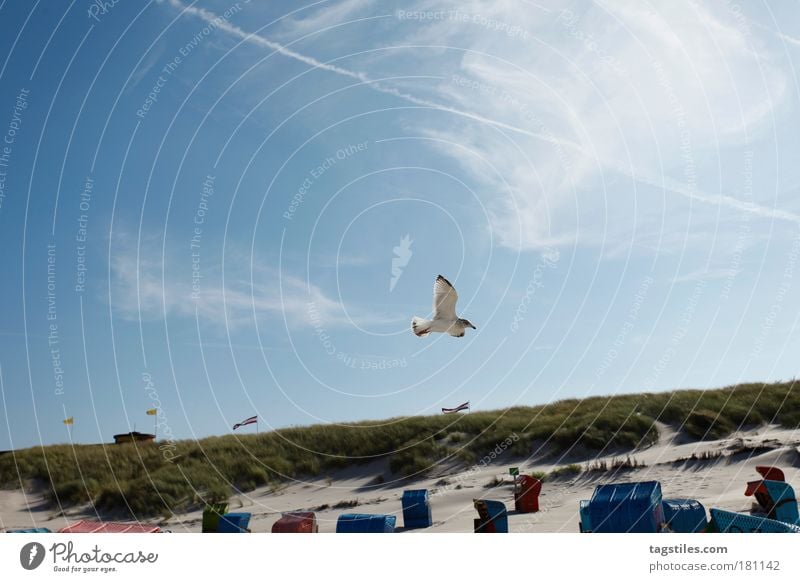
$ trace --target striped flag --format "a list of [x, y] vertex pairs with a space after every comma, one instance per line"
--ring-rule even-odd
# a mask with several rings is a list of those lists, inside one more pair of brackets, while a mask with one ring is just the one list
[[74, 417], [71, 416], [63, 420], [63, 424], [68, 425], [73, 425], [74, 423]]
[[233, 426], [233, 430], [235, 430], [243, 426], [244, 426], [257, 423], [257, 415], [248, 418], [239, 423], [238, 423]]
[[157, 415], [158, 408], [154, 408], [146, 411], [146, 414], [149, 415]]
[[455, 413], [459, 412], [463, 410], [469, 410], [470, 406], [469, 400], [468, 401], [454, 408], [442, 408], [442, 413], [447, 414]]

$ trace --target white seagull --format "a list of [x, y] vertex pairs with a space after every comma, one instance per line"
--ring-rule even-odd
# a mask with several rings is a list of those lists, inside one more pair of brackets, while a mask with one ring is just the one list
[[440, 274], [434, 283], [433, 296], [433, 319], [427, 320], [416, 316], [412, 317], [412, 330], [419, 338], [434, 332], [446, 333], [455, 337], [463, 337], [467, 328], [477, 329], [470, 321], [460, 318], [456, 315], [455, 307], [458, 297], [456, 291], [450, 282]]

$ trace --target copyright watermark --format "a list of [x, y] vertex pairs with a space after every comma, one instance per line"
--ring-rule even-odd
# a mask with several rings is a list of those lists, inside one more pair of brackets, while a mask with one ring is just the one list
[[528, 311], [528, 307], [537, 291], [544, 286], [543, 280], [546, 269], [555, 269], [560, 258], [560, 254], [558, 250], [548, 248], [542, 253], [539, 261], [534, 268], [532, 276], [526, 287], [525, 293], [520, 301], [510, 325], [510, 332], [515, 333], [519, 330], [519, 326], [524, 320]]
[[287, 221], [291, 221], [313, 186], [318, 180], [334, 166], [356, 154], [366, 151], [368, 147], [368, 141], [350, 144], [339, 149], [332, 155], [326, 158], [316, 166], [309, 171], [293, 196], [286, 211], [282, 215]]
[[530, 32], [519, 25], [489, 17], [483, 14], [466, 12], [458, 10], [397, 10], [395, 14], [398, 20], [422, 22], [447, 21], [476, 24], [493, 32], [501, 33], [510, 38], [521, 38], [527, 41], [531, 36]]

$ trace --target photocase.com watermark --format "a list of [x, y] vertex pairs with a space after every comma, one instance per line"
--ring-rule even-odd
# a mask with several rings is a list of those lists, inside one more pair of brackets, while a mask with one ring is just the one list
[[547, 501], [547, 505], [541, 506], [538, 512], [531, 514], [527, 514], [525, 520], [515, 528], [515, 532], [526, 532], [531, 530], [539, 523], [554, 509], [561, 506], [564, 500], [572, 495], [572, 487], [566, 487], [560, 491], [557, 495], [548, 497]]
[[64, 372], [60, 347], [60, 340], [57, 307], [56, 282], [56, 244], [47, 244], [47, 305], [46, 318], [48, 323], [47, 340], [49, 350], [56, 396], [64, 396]]
[[157, 391], [150, 372], [143, 371], [142, 376], [143, 388], [147, 393], [153, 407], [156, 411], [155, 431], [158, 432], [159, 427], [164, 438], [159, 448], [165, 461], [173, 462], [176, 457], [175, 452], [177, 448], [173, 435]]
[[20, 552], [20, 565], [26, 570], [33, 570], [40, 566], [44, 559], [46, 554], [44, 546], [37, 542], [30, 542], [23, 546]]
[[310, 170], [298, 189], [293, 196], [288, 208], [283, 214], [283, 218], [287, 220], [292, 220], [297, 210], [303, 202], [306, 196], [315, 182], [324, 175], [327, 171], [338, 163], [358, 153], [365, 151], [368, 146], [368, 140], [354, 144], [350, 144], [337, 150], [334, 155], [328, 157], [316, 166]]
[[0, 146], [0, 209], [2, 209], [6, 194], [6, 185], [7, 173], [5, 169], [10, 165], [13, 148], [22, 124], [23, 112], [28, 106], [29, 89], [21, 88], [18, 94], [12, 111], [12, 115], [7, 127]]
[[661, 375], [677, 352], [678, 348], [688, 333], [690, 326], [694, 319], [700, 299], [704, 291], [707, 286], [707, 282], [703, 280], [698, 282], [695, 286], [691, 295], [688, 300], [682, 315], [678, 321], [678, 325], [670, 341], [668, 346], [654, 366], [651, 375], [647, 377], [644, 383], [644, 392], [652, 391]]
[[751, 37], [752, 35], [750, 24], [747, 17], [743, 14], [742, 9], [739, 3], [732, 2], [728, 1], [727, 3], [731, 13], [733, 14], [737, 30], [745, 37]]
[[408, 365], [405, 357], [397, 358], [371, 358], [361, 357], [343, 352], [338, 349], [323, 324], [322, 318], [314, 301], [307, 303], [307, 311], [309, 320], [326, 354], [334, 358], [343, 365], [352, 369], [380, 371], [398, 368], [404, 368]]
[[401, 20], [421, 22], [447, 21], [476, 24], [492, 32], [499, 32], [510, 38], [520, 38], [527, 40], [531, 37], [530, 33], [518, 24], [511, 24], [505, 21], [495, 19], [479, 13], [464, 12], [459, 10], [396, 10], [396, 19]]
[[693, 156], [692, 135], [686, 117], [686, 112], [661, 62], [655, 61], [652, 66], [658, 77], [658, 84], [664, 89], [667, 99], [672, 110], [680, 137], [680, 141], [679, 148], [684, 165], [684, 169], [683, 173], [686, 180], [687, 188], [693, 193], [697, 190], [697, 179], [695, 163]]
[[87, 551], [77, 550], [73, 542], [54, 542], [47, 551], [41, 543], [31, 542], [24, 545], [20, 552], [20, 565], [26, 570], [33, 570], [41, 566], [49, 553], [52, 560], [52, 571], [62, 573], [100, 573], [104, 574], [119, 572], [119, 565], [131, 565], [138, 564], [143, 565], [156, 563], [159, 557], [158, 553], [140, 551], [104, 551], [97, 543]]
[[[161, 69], [157, 78], [142, 104], [136, 112], [137, 117], [144, 119], [149, 111], [158, 100], [161, 91], [183, 63], [183, 59], [187, 58], [192, 52], [218, 28], [227, 24], [230, 18], [242, 10], [241, 4], [247, 4], [251, 0], [244, 0], [229, 7], [222, 15], [218, 16], [209, 22], [186, 43], [178, 49], [178, 53], [173, 56]], [[117, 0], [113, 3], [96, 0], [95, 4], [115, 4]], [[103, 14], [109, 11], [106, 9]]]
[[640, 285], [636, 293], [631, 307], [628, 312], [626, 319], [614, 340], [614, 347], [610, 348], [595, 372], [595, 376], [598, 378], [604, 374], [619, 355], [618, 348], [622, 348], [625, 344], [627, 340], [628, 334], [632, 331], [637, 320], [643, 303], [651, 286], [655, 282], [652, 277], [646, 276]]
[[392, 292], [403, 273], [403, 269], [407, 266], [413, 254], [410, 247], [413, 241], [408, 234], [401, 238], [399, 245], [393, 248], [393, 253], [390, 283], [390, 292]]
[[627, 75], [628, 71], [620, 62], [620, 61], [609, 54], [604, 49], [595, 39], [592, 33], [587, 33], [578, 26], [581, 20], [581, 16], [574, 13], [570, 9], [565, 9], [560, 12], [557, 21], [561, 23], [569, 32], [573, 38], [583, 43], [585, 49], [596, 55], [600, 62], [602, 62], [620, 75]]
[[545, 269], [554, 269], [560, 258], [560, 254], [558, 250], [549, 248], [543, 251], [539, 261], [534, 268], [532, 277], [528, 284], [510, 325], [510, 332], [515, 333], [519, 330], [519, 325], [524, 320], [527, 313], [528, 307], [538, 289], [542, 288], [543, 284], [542, 280], [544, 275]]
[[771, 331], [783, 308], [783, 302], [789, 294], [791, 288], [795, 270], [800, 259], [800, 232], [797, 232], [794, 238], [787, 257], [787, 261], [783, 273], [782, 282], [778, 287], [768, 312], [762, 322], [758, 336], [754, 340], [753, 348], [750, 354], [750, 358], [755, 358], [761, 355], [766, 345], [768, 336]]
[[87, 249], [89, 215], [94, 187], [94, 178], [90, 175], [86, 177], [84, 187], [79, 197], [79, 206], [80, 214], [77, 221], [78, 225], [75, 238], [76, 243], [75, 250], [76, 256], [75, 279], [75, 292], [79, 294], [85, 291], [87, 271], [86, 257]]
[[53, 543], [47, 551], [41, 543], [31, 542], [24, 545], [20, 551], [20, 565], [26, 570], [34, 570], [42, 565], [48, 553], [52, 559], [52, 568], [53, 572], [70, 573], [109, 573], [118, 571], [117, 566], [129, 564], [152, 564], [158, 561], [159, 554], [151, 552], [146, 553], [140, 550], [125, 552], [111, 552], [105, 551], [97, 544], [87, 551], [76, 551], [73, 541]]
[[202, 273], [201, 270], [201, 256], [200, 251], [204, 225], [206, 220], [206, 215], [209, 209], [209, 200], [214, 194], [215, 176], [207, 175], [205, 181], [203, 182], [199, 202], [193, 218], [193, 229], [189, 244], [192, 264], [191, 269], [191, 299], [194, 301], [199, 301], [200, 297]]
[[515, 443], [520, 440], [519, 435], [515, 432], [496, 444], [495, 447], [467, 470], [456, 475], [453, 480], [442, 486], [430, 495], [440, 495], [446, 492], [463, 486], [466, 481], [470, 478], [481, 472], [484, 468], [490, 465]]
[[565, 172], [571, 170], [573, 164], [560, 140], [551, 129], [537, 113], [535, 108], [517, 96], [499, 86], [483, 81], [478, 80], [458, 74], [452, 74], [451, 83], [457, 87], [479, 92], [496, 98], [506, 107], [510, 108], [520, 115], [523, 121], [532, 124], [530, 128], [541, 134], [543, 138], [551, 144]]
[[101, 20], [100, 16], [104, 16], [110, 12], [115, 6], [121, 2], [121, 0], [94, 0], [90, 5], [87, 11], [88, 17], [99, 23]]
[[[743, 211], [741, 215], [737, 238], [733, 247], [730, 264], [720, 295], [721, 299], [729, 299], [735, 279], [741, 270], [743, 255], [752, 238], [751, 233], [750, 220], [751, 212]], [[753, 163], [754, 151], [749, 149], [744, 152], [743, 165], [743, 191], [742, 200], [749, 204], [753, 201]]]

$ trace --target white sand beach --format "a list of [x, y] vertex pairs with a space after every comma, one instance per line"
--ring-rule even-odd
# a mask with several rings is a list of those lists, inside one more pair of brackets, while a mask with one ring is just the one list
[[[586, 461], [570, 460], [585, 469], [580, 474], [545, 480], [540, 498], [540, 512], [521, 514], [515, 513], [509, 468], [518, 466], [521, 473], [548, 472], [556, 467], [546, 462], [505, 461], [501, 456], [489, 466], [438, 468], [423, 480], [391, 479], [386, 462], [374, 462], [303, 482], [291, 482], [278, 489], [266, 487], [230, 498], [230, 511], [252, 512], [250, 527], [252, 532], [268, 532], [283, 512], [295, 510], [316, 511], [320, 532], [334, 532], [338, 516], [344, 512], [396, 514], [398, 531], [403, 531], [401, 497], [405, 489], [429, 489], [433, 519], [433, 527], [412, 532], [473, 532], [473, 520], [477, 515], [472, 502], [476, 497], [504, 501], [509, 510], [510, 532], [578, 532], [578, 501], [590, 498], [595, 487], [603, 482], [660, 481], [664, 498], [696, 498], [708, 509], [713, 507], [742, 512], [750, 511], [754, 498], [744, 496], [746, 482], [759, 479], [754, 466], [770, 465], [782, 468], [789, 483], [800, 489], [800, 432], [776, 427], [765, 427], [738, 432], [727, 438], [713, 441], [691, 442], [662, 425], [660, 442], [656, 445], [630, 453], [630, 458], [643, 466], [614, 473], [610, 471], [586, 471], [587, 467], [605, 459], [610, 464], [619, 454]], [[88, 507], [68, 509], [63, 517], [44, 503], [41, 494], [0, 490], [0, 529], [47, 527], [54, 531], [75, 520], [99, 517]], [[201, 510], [164, 519], [147, 520], [173, 532], [201, 532]], [[491, 488], [486, 485], [496, 480], [508, 482]], [[704, 454], [712, 458], [690, 459]]]

